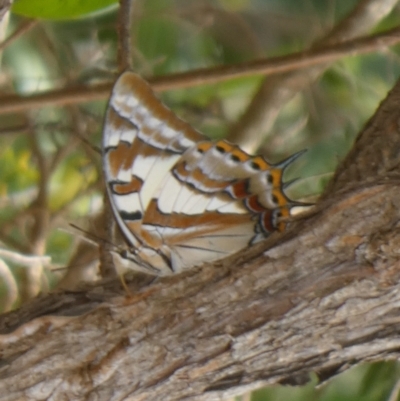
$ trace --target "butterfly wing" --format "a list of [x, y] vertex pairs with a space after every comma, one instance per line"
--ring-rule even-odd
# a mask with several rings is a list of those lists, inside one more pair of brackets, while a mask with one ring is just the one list
[[119, 254], [129, 267], [157, 274], [168, 274], [180, 271], [205, 262], [219, 259], [263, 238], [276, 230], [283, 230], [284, 224], [279, 217], [288, 216], [292, 203], [285, 195], [282, 188], [283, 170], [297, 155], [278, 165], [272, 165], [260, 156], [251, 157], [239, 148], [225, 141], [212, 142], [181, 120], [155, 97], [149, 85], [137, 75], [131, 72], [124, 72], [115, 84], [107, 111], [103, 136], [103, 148], [104, 168], [107, 189], [116, 221], [131, 248]]
[[210, 141], [203, 141], [185, 152], [164, 179], [144, 215], [142, 229], [142, 233], [147, 232], [150, 241], [155, 247], [165, 243], [170, 250], [171, 267], [175, 271], [180, 271], [203, 262], [219, 259], [249, 245], [277, 230], [281, 230], [285, 227], [278, 217], [289, 215], [290, 202], [282, 191], [282, 178], [284, 166], [273, 166], [260, 156], [252, 157], [237, 147], [225, 141], [214, 143]]
[[[149, 85], [137, 75], [131, 72], [125, 72], [118, 79], [113, 89], [107, 110], [104, 127], [102, 147], [103, 155], [103, 165], [107, 189], [113, 212], [119, 226], [127, 241], [133, 248], [137, 249], [141, 247], [146, 248], [146, 241], [141, 236], [141, 225], [144, 213], [156, 189], [169, 171], [183, 153], [197, 142], [204, 139], [203, 135], [194, 130], [190, 125], [182, 121], [156, 98]], [[148, 265], [157, 264], [155, 260], [164, 263], [155, 252], [147, 248], [146, 252], [154, 256], [152, 260], [148, 261]]]

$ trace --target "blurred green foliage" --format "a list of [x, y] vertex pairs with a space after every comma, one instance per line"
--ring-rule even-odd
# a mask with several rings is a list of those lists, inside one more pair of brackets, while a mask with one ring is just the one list
[[[400, 373], [400, 363], [392, 361], [390, 362], [381, 362], [373, 364], [362, 364], [351, 369], [344, 374], [340, 375], [322, 386], [316, 387], [319, 384], [315, 377], [311, 378], [309, 384], [300, 387], [288, 386], [273, 386], [255, 391], [251, 395], [250, 401], [284, 401], [288, 400], [303, 401], [389, 401], [393, 389], [399, 379]], [[237, 401], [240, 401], [241, 397], [237, 397]], [[391, 399], [397, 401], [398, 397]]]

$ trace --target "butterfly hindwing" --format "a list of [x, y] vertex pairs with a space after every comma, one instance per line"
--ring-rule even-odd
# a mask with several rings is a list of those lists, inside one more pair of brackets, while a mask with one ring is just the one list
[[166, 244], [171, 251], [173, 270], [179, 271], [201, 262], [210, 261], [232, 253], [232, 249], [241, 249], [279, 228], [278, 213], [284, 215], [288, 202], [281, 189], [282, 169], [275, 168], [260, 157], [251, 157], [237, 147], [225, 141], [202, 141], [184, 153], [163, 180], [143, 218], [142, 235], [147, 229], [159, 244]]

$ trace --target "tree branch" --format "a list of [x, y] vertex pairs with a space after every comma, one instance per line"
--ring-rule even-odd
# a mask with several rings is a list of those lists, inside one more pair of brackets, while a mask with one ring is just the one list
[[[253, 152], [257, 150], [261, 144], [265, 142], [266, 136], [270, 131], [282, 107], [297, 93], [314, 81], [329, 67], [330, 62], [302, 70], [289, 72], [273, 79], [267, 79], [263, 82], [244, 113], [241, 117], [232, 127], [228, 135], [229, 140], [240, 145], [248, 151]], [[356, 37], [365, 34], [374, 27], [385, 17], [389, 14], [398, 2], [398, 0], [361, 0], [346, 18], [341, 21], [326, 35], [311, 46], [310, 51], [325, 48]]]
[[8, 37], [3, 41], [0, 44], [0, 51], [2, 51], [16, 40], [29, 31], [37, 25], [39, 21], [37, 20], [29, 19], [24, 21], [23, 21], [15, 31]]
[[[366, 54], [391, 46], [400, 42], [400, 27], [379, 34], [363, 37], [318, 49], [313, 49], [282, 56], [231, 65], [223, 65], [211, 68], [202, 68], [186, 72], [154, 77], [148, 79], [155, 91], [164, 91], [172, 89], [191, 87], [200, 85], [209, 84], [246, 76], [276, 74], [334, 61], [346, 56]], [[0, 96], [0, 114], [25, 111], [47, 106], [62, 106], [107, 98], [112, 90], [113, 83], [103, 83], [97, 85], [89, 86], [85, 85], [60, 89], [23, 97], [19, 95]]]
[[118, 15], [118, 59], [119, 71], [121, 72], [128, 69], [132, 69], [132, 57], [131, 30], [131, 18], [133, 10], [133, 6], [134, 0], [120, 0], [120, 7]]

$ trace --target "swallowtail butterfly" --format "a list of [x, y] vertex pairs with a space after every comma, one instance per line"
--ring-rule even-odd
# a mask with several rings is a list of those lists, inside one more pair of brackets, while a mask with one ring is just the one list
[[263, 156], [251, 156], [236, 146], [224, 140], [211, 141], [180, 119], [156, 97], [148, 84], [134, 72], [124, 72], [118, 79], [112, 91], [106, 114], [102, 144], [103, 162], [106, 185], [114, 216], [128, 245], [125, 250], [114, 253], [127, 267], [157, 275], [164, 275], [178, 272], [206, 262], [218, 260], [266, 237], [274, 231], [283, 231], [285, 226], [284, 218], [289, 216], [291, 207], [300, 204], [291, 200], [285, 195], [282, 177], [285, 168], [299, 156], [300, 152], [277, 164], [271, 164]]

